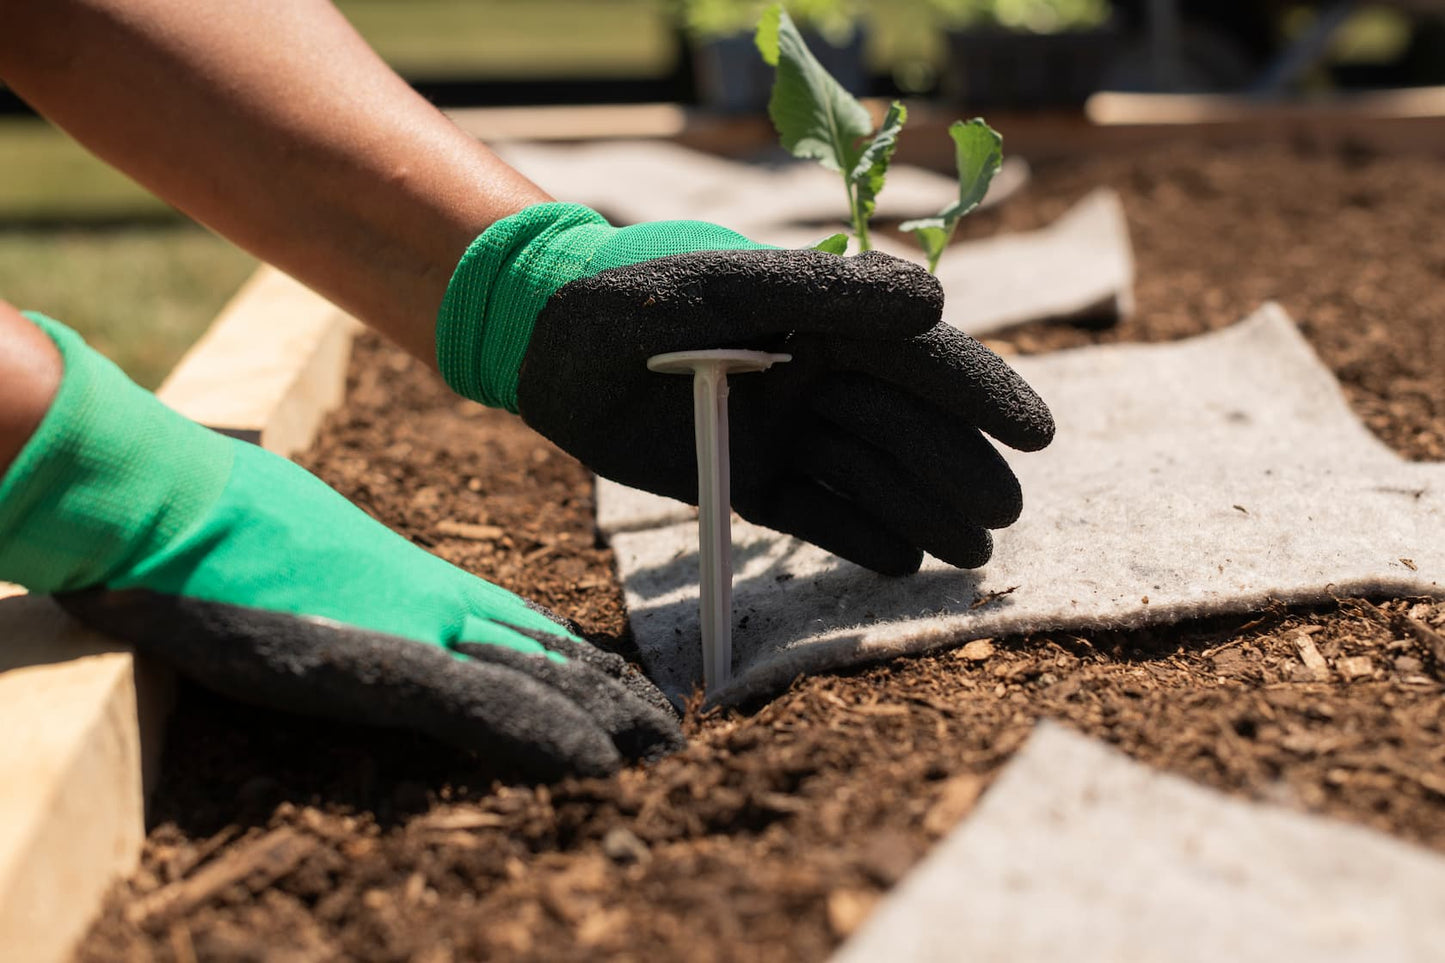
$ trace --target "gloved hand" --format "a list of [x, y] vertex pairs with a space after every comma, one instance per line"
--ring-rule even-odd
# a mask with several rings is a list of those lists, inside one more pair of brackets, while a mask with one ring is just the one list
[[467, 251], [454, 273], [437, 320], [438, 366], [454, 391], [519, 413], [527, 423], [604, 477], [696, 504], [697, 494], [690, 379], [650, 372], [645, 363], [652, 354], [693, 349], [743, 348], [790, 353], [792, 362], [729, 380], [733, 506], [745, 519], [792, 534], [884, 574], [909, 574], [919, 567], [923, 550], [959, 567], [980, 567], [993, 551], [989, 529], [1011, 525], [1023, 504], [1017, 480], [982, 433], [1021, 450], [1041, 449], [1053, 438], [1053, 420], [1045, 404], [998, 356], [964, 334], [939, 322], [943, 296], [937, 280], [918, 266], [876, 252], [845, 258], [819, 252], [769, 249], [719, 226], [696, 222], [662, 222], [617, 229], [585, 206], [538, 204], [491, 226]]
[[208, 431], [171, 412], [65, 328], [49, 319], [32, 316], [56, 341], [66, 364], [60, 392], [42, 424], [0, 483], [0, 577], [56, 597], [77, 618], [239, 701], [346, 721], [411, 729], [503, 759], [539, 777], [606, 773], [628, 758], [649, 757], [681, 746], [680, 729], [664, 697], [619, 657], [592, 647], [539, 607], [440, 560], [382, 526], [303, 469], [264, 450]]

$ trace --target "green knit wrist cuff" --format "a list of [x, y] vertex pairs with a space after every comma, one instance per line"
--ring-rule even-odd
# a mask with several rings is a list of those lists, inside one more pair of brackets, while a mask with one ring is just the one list
[[167, 409], [64, 325], [37, 313], [25, 314], [54, 341], [65, 365], [60, 388], [37, 429], [0, 481], [0, 580], [17, 582], [37, 593], [66, 591], [110, 583], [160, 545], [177, 536], [218, 496], [231, 472], [231, 442]]
[[[514, 412], [518, 410], [517, 391], [520, 369], [538, 315], [555, 290], [582, 275], [593, 251], [614, 231], [600, 215], [585, 206], [568, 203], [545, 203], [531, 206], [492, 225], [470, 245], [455, 269], [437, 316], [436, 339], [438, 367], [449, 386], [461, 395]], [[558, 235], [573, 232], [565, 241]]]

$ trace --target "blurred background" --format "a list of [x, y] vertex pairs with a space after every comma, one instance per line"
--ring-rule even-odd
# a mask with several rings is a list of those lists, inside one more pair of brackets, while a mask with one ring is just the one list
[[[793, 0], [787, 5], [825, 65], [856, 94], [906, 98], [959, 116], [977, 112], [1085, 118], [1090, 97], [1100, 91], [1222, 95], [1271, 104], [1338, 99], [1364, 90], [1445, 85], [1445, 0], [1304, 3], [1281, 0]], [[751, 46], [751, 29], [765, 3], [757, 0], [340, 0], [339, 7], [392, 65], [439, 107], [671, 103], [714, 118], [762, 118], [771, 77]], [[53, 314], [78, 328], [146, 385], [154, 386], [255, 265], [250, 257], [194, 226], [36, 118], [20, 100], [0, 86], [0, 297]]]

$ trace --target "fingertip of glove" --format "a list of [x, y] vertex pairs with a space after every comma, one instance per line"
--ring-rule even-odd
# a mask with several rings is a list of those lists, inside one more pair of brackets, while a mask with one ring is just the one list
[[[506, 666], [540, 681], [559, 692], [578, 708], [598, 731], [606, 734], [622, 759], [653, 759], [669, 754], [684, 744], [676, 713], [651, 683], [638, 673], [628, 680], [615, 673], [617, 666], [586, 654], [586, 642], [567, 652], [571, 658], [560, 661], [542, 660], [504, 647], [465, 645], [458, 648], [467, 656], [478, 661]], [[615, 657], [617, 663], [625, 667], [623, 660]]]
[[1004, 439], [1009, 446], [1024, 452], [1037, 451], [1047, 447], [1053, 440], [1056, 430], [1056, 425], [1051, 412], [1043, 402], [1035, 398], [1031, 403], [1018, 404], [1013, 421], [1015, 428], [1008, 439]]
[[884, 575], [901, 576], [916, 573], [922, 562], [922, 551], [869, 515], [852, 502], [813, 481], [796, 479], [771, 490], [756, 501], [734, 501], [734, 508], [744, 519], [808, 541], [848, 561]]
[[993, 551], [993, 542], [991, 534], [987, 529], [979, 528], [970, 533], [969, 537], [949, 546], [947, 550], [938, 550], [934, 555], [945, 563], [960, 569], [977, 569], [983, 567], [991, 558]]
[[903, 577], [912, 575], [918, 572], [921, 566], [924, 554], [920, 549], [905, 554], [901, 553], [894, 557], [866, 559], [849, 559], [872, 570], [881, 575], [892, 577]]
[[850, 539], [854, 544], [842, 544], [835, 542], [828, 544], [818, 543], [823, 547], [847, 561], [888, 577], [901, 577], [913, 575], [920, 569], [924, 555], [923, 549], [904, 544], [901, 540], [884, 543], [872, 540], [866, 544], [857, 539]]

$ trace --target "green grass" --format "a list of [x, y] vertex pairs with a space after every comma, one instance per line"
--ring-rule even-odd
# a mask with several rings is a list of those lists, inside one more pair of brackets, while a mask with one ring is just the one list
[[0, 222], [22, 220], [99, 219], [164, 216], [171, 209], [123, 175], [101, 162], [47, 122], [26, 118], [0, 119]]
[[252, 257], [197, 227], [180, 223], [167, 226], [96, 231], [76, 230], [0, 230], [0, 297], [23, 309], [40, 310], [73, 327], [144, 386], [155, 388], [256, 265]]
[[[340, 9], [388, 62], [408, 76], [433, 78], [450, 76], [523, 78], [597, 76], [658, 77], [674, 69], [679, 51], [671, 11], [666, 0], [337, 0]], [[926, 0], [869, 0], [858, 7], [870, 26], [870, 60], [880, 69], [937, 61], [942, 49], [934, 10]]]

